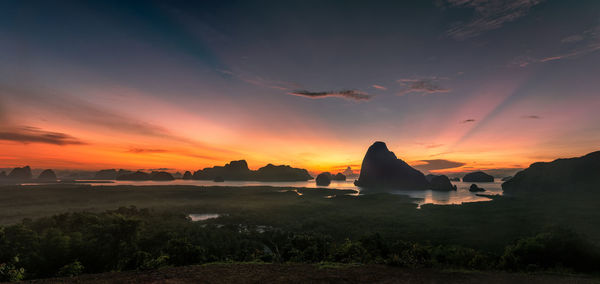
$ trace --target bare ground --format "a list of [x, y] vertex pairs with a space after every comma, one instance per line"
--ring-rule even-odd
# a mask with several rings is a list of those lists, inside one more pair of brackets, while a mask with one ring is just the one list
[[443, 271], [427, 269], [410, 269], [398, 268], [380, 265], [372, 265], [328, 267], [306, 264], [210, 264], [179, 267], [174, 267], [148, 271], [114, 272], [108, 273], [84, 275], [71, 278], [58, 278], [35, 280], [29, 283], [512, 283], [600, 283], [600, 279], [595, 277], [546, 274], [534, 274], [490, 272]]

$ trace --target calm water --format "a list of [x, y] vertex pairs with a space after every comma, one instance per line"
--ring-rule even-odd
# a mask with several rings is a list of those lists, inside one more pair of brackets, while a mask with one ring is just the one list
[[[289, 182], [271, 182], [249, 181], [233, 181], [217, 182], [205, 180], [175, 180], [173, 181], [115, 181], [111, 183], [90, 183], [95, 186], [132, 185], [144, 186], [153, 185], [182, 185], [205, 186], [235, 186], [239, 187], [248, 186], [263, 186], [286, 187], [315, 188], [330, 188], [350, 190], [356, 191], [355, 195], [369, 194], [369, 191], [357, 187], [353, 184], [353, 180], [341, 181], [332, 181], [329, 186], [317, 186], [314, 180], [309, 181]], [[471, 183], [453, 182], [457, 187], [457, 191], [446, 192], [426, 190], [402, 190], [392, 191], [393, 194], [405, 195], [419, 199], [416, 203], [420, 205], [425, 204], [460, 204], [464, 202], [474, 202], [489, 201], [490, 199], [486, 197], [478, 196], [468, 190]], [[502, 195], [501, 182], [499, 179], [492, 183], [476, 183], [481, 187], [487, 190], [481, 194]], [[335, 198], [335, 196], [329, 196], [326, 198]]]
[[188, 215], [191, 220], [191, 221], [195, 222], [199, 221], [203, 221], [220, 217], [220, 214], [213, 214], [209, 213], [207, 214], [190, 214]]

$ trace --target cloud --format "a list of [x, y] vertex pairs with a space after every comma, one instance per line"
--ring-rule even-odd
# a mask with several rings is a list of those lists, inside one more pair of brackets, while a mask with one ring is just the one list
[[548, 57], [540, 59], [539, 61], [542, 62], [554, 61], [564, 59], [571, 58], [591, 53], [600, 50], [600, 41], [597, 41], [580, 48], [578, 48], [570, 52], [553, 56]]
[[162, 149], [153, 149], [137, 148], [133, 148], [131, 149], [130, 149], [126, 152], [133, 153], [141, 153], [139, 154], [146, 153], [165, 153], [169, 151]]
[[527, 119], [541, 119], [541, 117], [537, 115], [524, 115], [526, 116], [522, 116], [522, 118]]
[[511, 66], [516, 66], [525, 67], [533, 63], [541, 63], [555, 61], [565, 59], [574, 58], [595, 52], [600, 50], [600, 25], [584, 31], [581, 34], [573, 35], [561, 39], [561, 43], [568, 45], [568, 51], [563, 53], [557, 54], [550, 56], [534, 58], [529, 56], [519, 56], [512, 60], [508, 65]]
[[473, 119], [467, 119], [460, 122], [460, 123], [464, 124], [465, 123], [475, 122], [477, 120]]
[[512, 22], [527, 15], [530, 9], [534, 6], [542, 2], [544, 0], [491, 0], [487, 1], [477, 0], [446, 0], [450, 7], [469, 8], [474, 10], [474, 17], [469, 22], [459, 22], [454, 24], [451, 28], [446, 31], [447, 35], [457, 40], [463, 40], [481, 35], [485, 32], [501, 28], [505, 23]]
[[36, 127], [25, 126], [20, 128], [15, 129], [6, 131], [0, 131], [0, 140], [17, 142], [26, 144], [31, 143], [41, 143], [59, 145], [81, 145], [86, 144], [75, 137], [64, 133], [47, 131], [40, 129]]
[[380, 90], [387, 90], [387, 88], [383, 86], [375, 84], [371, 86], [374, 88]]
[[174, 135], [167, 129], [161, 126], [139, 120], [108, 109], [103, 107], [97, 106], [76, 97], [65, 95], [46, 88], [16, 88], [9, 86], [0, 84], [0, 94], [7, 94], [12, 95], [26, 103], [32, 105], [38, 104], [43, 106], [47, 109], [52, 109], [54, 114], [61, 115], [67, 118], [75, 120], [80, 123], [85, 123], [86, 127], [102, 128], [132, 134], [145, 136], [158, 137], [188, 143], [195, 143], [186, 138]]
[[406, 94], [413, 93], [429, 94], [438, 93], [443, 93], [450, 92], [451, 90], [440, 86], [438, 83], [439, 80], [436, 76], [431, 78], [413, 79], [401, 79], [397, 80], [401, 85], [405, 87], [405, 89], [400, 91], [399, 95], [401, 96]]
[[566, 37], [561, 40], [562, 43], [566, 43], [577, 42], [583, 40], [584, 38], [583, 36], [578, 34], [579, 35], [574, 35]]
[[450, 169], [460, 167], [465, 165], [465, 163], [446, 160], [444, 159], [434, 159], [432, 160], [424, 160], [418, 161], [423, 164], [413, 166], [416, 168], [423, 171], [433, 171], [437, 170]]
[[309, 97], [314, 99], [328, 97], [339, 97], [347, 99], [356, 100], [358, 101], [363, 100], [369, 100], [373, 97], [366, 93], [356, 90], [329, 91], [319, 92], [313, 92], [305, 90], [300, 90], [292, 92], [288, 94], [299, 96]]
[[[0, 95], [12, 96], [15, 100], [24, 105], [40, 107], [51, 110], [53, 114], [85, 125], [87, 129], [100, 132], [102, 129], [111, 131], [148, 137], [153, 137], [168, 140], [170, 144], [176, 142], [187, 144], [207, 152], [217, 153], [240, 154], [238, 151], [208, 144], [175, 134], [165, 127], [143, 121], [135, 118], [86, 101], [73, 96], [61, 93], [45, 87], [25, 86], [13, 86], [0, 83]], [[211, 156], [197, 155], [191, 153], [186, 156], [204, 159], [216, 160], [216, 158]], [[2, 127], [2, 122], [0, 119], [0, 127]]]
[[216, 71], [228, 77], [233, 77], [238, 79], [246, 83], [264, 88], [268, 88], [287, 91], [302, 88], [299, 84], [291, 82], [280, 81], [268, 79], [241, 71], [237, 70], [237, 71], [218, 69]]
[[424, 147], [425, 148], [429, 149], [438, 148], [442, 146], [444, 146], [444, 144], [432, 143], [421, 143], [417, 142], [416, 144], [417, 144]]

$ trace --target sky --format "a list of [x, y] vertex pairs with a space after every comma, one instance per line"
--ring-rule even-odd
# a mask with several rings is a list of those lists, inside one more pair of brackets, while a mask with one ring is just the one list
[[270, 163], [306, 168], [312, 172], [341, 171], [349, 166], [358, 171], [366, 149], [375, 141], [383, 141], [400, 158], [424, 171], [443, 172], [523, 168], [534, 162], [582, 155], [600, 149], [600, 2], [544, 0], [294, 1], [0, 1], [0, 167], [30, 166], [40, 168], [96, 170], [106, 168], [195, 170], [244, 158], [253, 170]]

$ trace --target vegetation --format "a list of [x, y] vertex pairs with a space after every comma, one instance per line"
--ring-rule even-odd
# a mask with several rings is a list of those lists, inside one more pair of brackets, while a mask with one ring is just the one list
[[[472, 203], [459, 206], [423, 206], [420, 210], [408, 197], [386, 194], [370, 194], [358, 197], [343, 195], [349, 192], [326, 189], [302, 189], [259, 187], [236, 188], [220, 187], [102, 187], [53, 185], [53, 186], [0, 188], [1, 203], [9, 208], [0, 213], [7, 214], [10, 208], [20, 208], [19, 214], [32, 217], [19, 222], [4, 222], [5, 226], [0, 228], [0, 280], [14, 280], [55, 276], [67, 276], [108, 271], [141, 270], [170, 266], [219, 262], [311, 263], [384, 264], [397, 267], [523, 271], [549, 271], [597, 273], [600, 256], [598, 249], [600, 214], [595, 203], [597, 196], [574, 196], [569, 199], [548, 196], [543, 199], [502, 197], [490, 202]], [[193, 223], [187, 216], [191, 213], [219, 213], [221, 217]], [[132, 203], [139, 207], [117, 207]], [[323, 198], [335, 194], [336, 198]]]

